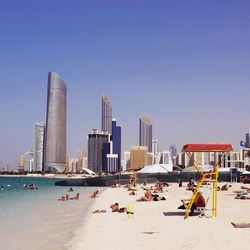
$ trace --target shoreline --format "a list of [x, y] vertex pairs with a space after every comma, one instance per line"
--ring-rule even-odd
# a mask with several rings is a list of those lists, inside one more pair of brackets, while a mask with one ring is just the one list
[[[89, 212], [83, 225], [76, 230], [75, 235], [66, 246], [71, 249], [97, 250], [110, 249], [161, 249], [165, 248], [170, 249], [223, 249], [227, 244], [227, 249], [246, 249], [250, 228], [239, 229], [232, 227], [231, 222], [250, 222], [250, 215], [249, 210], [250, 204], [250, 200], [235, 200], [233, 191], [239, 190], [243, 183], [227, 183], [233, 186], [227, 191], [218, 191], [218, 216], [211, 218], [200, 218], [197, 216], [192, 216], [185, 220], [183, 215], [184, 211], [176, 209], [180, 204], [180, 200], [191, 196], [191, 192], [186, 190], [186, 182], [180, 189], [176, 183], [166, 188], [163, 194], [166, 199], [165, 201], [136, 202], [136, 199], [143, 195], [144, 191], [138, 186], [137, 196], [129, 196], [125, 188], [106, 188], [96, 199], [89, 208]], [[134, 207], [134, 218], [129, 220], [127, 214], [121, 213], [113, 213], [109, 212], [98, 214], [93, 214], [92, 211], [96, 209], [105, 209], [115, 202], [119, 203], [120, 207], [128, 206], [131, 203]], [[211, 187], [206, 186], [201, 189], [205, 196], [210, 196], [209, 200], [208, 209], [211, 209], [212, 198]]]

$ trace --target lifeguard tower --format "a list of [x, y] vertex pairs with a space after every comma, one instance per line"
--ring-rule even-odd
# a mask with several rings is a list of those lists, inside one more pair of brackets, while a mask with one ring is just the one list
[[183, 146], [182, 151], [182, 152], [186, 153], [190, 160], [192, 157], [192, 153], [199, 152], [207, 152], [207, 153], [211, 152], [215, 153], [217, 152], [221, 153], [221, 157], [219, 161], [214, 165], [213, 169], [209, 172], [205, 171], [199, 166], [195, 160], [194, 161], [194, 165], [198, 172], [200, 173], [201, 177], [196, 186], [192, 196], [185, 211], [185, 214], [184, 219], [188, 219], [190, 211], [193, 204], [196, 198], [196, 196], [202, 184], [206, 182], [211, 182], [212, 184], [212, 216], [216, 217], [217, 215], [217, 197], [218, 175], [218, 168], [222, 160], [228, 152], [233, 151], [231, 144], [188, 144]]

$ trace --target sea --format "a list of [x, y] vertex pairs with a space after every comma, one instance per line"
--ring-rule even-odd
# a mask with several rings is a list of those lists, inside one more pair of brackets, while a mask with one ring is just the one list
[[[90, 212], [90, 208], [93, 201], [89, 196], [97, 187], [72, 187], [74, 192], [67, 192], [70, 187], [65, 187], [55, 186], [55, 182], [59, 180], [58, 178], [36, 177], [0, 177], [0, 249], [8, 250], [23, 249], [27, 250], [32, 249], [47, 249], [45, 250], [67, 249], [66, 245], [74, 236], [75, 231], [81, 226], [84, 226], [87, 216]], [[81, 194], [79, 200], [58, 201], [58, 199], [67, 193], [72, 197], [77, 193]], [[35, 184], [39, 188], [36, 190], [28, 190], [24, 185]]]

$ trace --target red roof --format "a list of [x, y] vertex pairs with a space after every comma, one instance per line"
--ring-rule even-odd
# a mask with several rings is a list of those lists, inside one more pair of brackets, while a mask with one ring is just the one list
[[233, 151], [232, 145], [230, 144], [187, 144], [183, 146], [182, 151], [183, 152], [226, 152]]

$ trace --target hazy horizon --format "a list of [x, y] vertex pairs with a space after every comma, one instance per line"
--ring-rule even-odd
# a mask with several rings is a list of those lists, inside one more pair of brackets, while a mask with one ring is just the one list
[[1, 116], [0, 131], [0, 161], [10, 165], [12, 169], [16, 169], [18, 156], [33, 148], [34, 123], [45, 122], [48, 71], [55, 70], [67, 85], [67, 151], [69, 156], [75, 157], [78, 150], [87, 150], [87, 136], [93, 128], [101, 129], [101, 94], [105, 93], [111, 100], [113, 117], [122, 128], [122, 160], [124, 151], [129, 150], [130, 146], [139, 144], [139, 115], [144, 114], [151, 118], [153, 126], [153, 139], [158, 139], [160, 150], [168, 149], [171, 144], [176, 144], [179, 152], [184, 144], [193, 143], [223, 142], [232, 144], [235, 150], [239, 149], [240, 140], [244, 140], [245, 134], [250, 131], [250, 122], [248, 102], [249, 97], [250, 61], [250, 15], [250, 1], [244, 1], [142, 1], [97, 1], [44, 1], [39, 2], [29, 1], [8, 1], [1, 3], [0, 16], [1, 39], [0, 80], [1, 84], [0, 99], [0, 112]]

